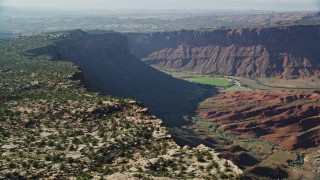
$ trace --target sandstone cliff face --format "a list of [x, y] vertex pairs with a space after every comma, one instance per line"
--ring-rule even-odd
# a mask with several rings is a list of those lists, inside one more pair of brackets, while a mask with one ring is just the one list
[[[128, 97], [140, 100], [150, 109], [151, 113], [161, 117], [167, 114], [175, 114], [183, 112], [193, 112], [194, 108], [193, 103], [202, 97], [204, 93], [201, 89], [191, 83], [171, 77], [145, 64], [130, 53], [127, 37], [117, 33], [97, 34], [88, 34], [81, 31], [74, 31], [70, 36], [47, 47], [33, 51], [37, 54], [47, 54], [53, 57], [54, 60], [59, 60], [70, 61], [79, 66], [84, 75], [84, 80], [90, 89], [96, 92], [99, 92], [105, 95], [110, 95], [122, 97]], [[164, 118], [165, 124], [181, 123], [179, 120], [171, 121]]]
[[[161, 51], [153, 53], [143, 60], [147, 63], [162, 68], [178, 69], [182, 70], [200, 72], [206, 74], [222, 74], [227, 75], [248, 76], [252, 76], [256, 71], [255, 75], [262, 76], [266, 76], [267, 72], [265, 71], [267, 68], [269, 59], [269, 54], [264, 46], [258, 45], [259, 46], [241, 47], [234, 45], [228, 47], [216, 46], [193, 47], [182, 45], [175, 49], [173, 48], [161, 50]], [[229, 64], [234, 64], [234, 66], [230, 66]]]
[[167, 32], [148, 34], [129, 34], [130, 47], [132, 52], [146, 63], [155, 67], [165, 69], [172, 69], [193, 71], [208, 74], [233, 75], [247, 77], [261, 77], [300, 78], [320, 75], [320, 51], [318, 51], [320, 44], [320, 26], [291, 26], [293, 27], [279, 28], [251, 29], [217, 30], [211, 31], [191, 31], [183, 30], [176, 32]]

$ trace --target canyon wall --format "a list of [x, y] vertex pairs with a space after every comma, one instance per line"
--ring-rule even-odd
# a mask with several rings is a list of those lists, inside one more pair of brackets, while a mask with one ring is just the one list
[[[71, 33], [60, 41], [55, 42], [55, 43], [44, 48], [33, 50], [32, 53], [38, 55], [46, 55], [51, 56], [53, 60], [57, 60], [70, 61], [79, 66], [83, 74], [84, 81], [91, 90], [106, 95], [110, 95], [122, 97], [129, 97], [139, 100], [147, 107], [151, 113], [161, 117], [174, 114], [187, 113], [194, 112], [196, 101], [200, 100], [204, 94], [203, 90], [191, 83], [182, 80], [176, 79], [149, 66], [142, 62], [130, 53], [127, 36], [115, 33], [89, 34], [79, 30]], [[171, 121], [167, 118], [163, 118], [165, 125], [179, 124], [178, 118]]]
[[313, 26], [294, 26], [279, 28], [228, 29], [207, 31], [184, 30], [172, 32], [165, 32], [142, 34], [128, 34], [131, 52], [147, 64], [162, 69], [170, 69], [192, 71], [207, 74], [213, 74], [239, 76], [246, 77], [275, 77], [288, 79], [320, 76], [320, 26]]

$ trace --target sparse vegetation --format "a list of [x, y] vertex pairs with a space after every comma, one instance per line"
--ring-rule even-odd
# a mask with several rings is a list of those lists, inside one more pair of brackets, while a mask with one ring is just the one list
[[[0, 41], [0, 120], [1, 124], [0, 131], [0, 178], [16, 179], [23, 178], [29, 179], [46, 178], [53, 178], [62, 179], [66, 178], [89, 179], [112, 175], [116, 173], [128, 174], [133, 177], [148, 178], [154, 176], [179, 177], [188, 178], [202, 175], [205, 171], [206, 164], [202, 165], [193, 164], [196, 158], [192, 155], [196, 152], [202, 153], [201, 163], [209, 163], [209, 157], [222, 162], [212, 150], [206, 149], [205, 154], [201, 149], [182, 149], [173, 142], [166, 129], [162, 125], [162, 121], [146, 114], [139, 113], [137, 110], [141, 108], [138, 102], [127, 99], [104, 96], [88, 92], [81, 84], [79, 80], [70, 80], [80, 71], [72, 63], [49, 61], [51, 57], [43, 56], [34, 57], [26, 54], [28, 50], [44, 46], [58, 38], [66, 38], [69, 34], [60, 32]], [[228, 175], [236, 176], [238, 172], [231, 170]], [[191, 166], [195, 169], [188, 173]], [[191, 156], [191, 159], [187, 160], [186, 156]]]

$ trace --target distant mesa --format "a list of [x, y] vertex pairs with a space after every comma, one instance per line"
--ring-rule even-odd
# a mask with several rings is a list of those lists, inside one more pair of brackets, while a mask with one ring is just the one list
[[206, 30], [202, 31], [190, 30], [185, 30], [170, 32], [164, 32], [144, 34], [134, 33], [128, 35], [132, 53], [141, 59], [147, 64], [162, 69], [170, 69], [190, 71], [206, 74], [212, 74], [247, 77], [274, 77], [286, 79], [290, 79], [310, 77], [320, 77], [320, 25], [312, 25], [308, 26], [294, 26], [270, 28], [234, 29]]

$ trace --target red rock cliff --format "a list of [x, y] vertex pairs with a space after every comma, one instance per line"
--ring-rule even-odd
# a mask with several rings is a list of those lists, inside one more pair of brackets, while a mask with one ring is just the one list
[[140, 58], [149, 65], [164, 69], [175, 69], [193, 71], [208, 74], [233, 75], [248, 77], [276, 77], [289, 79], [316, 76], [320, 76], [320, 26], [293, 26], [283, 28], [243, 29], [204, 31], [191, 31], [183, 30], [175, 32], [167, 32], [147, 34], [129, 34], [128, 36], [132, 53]]

